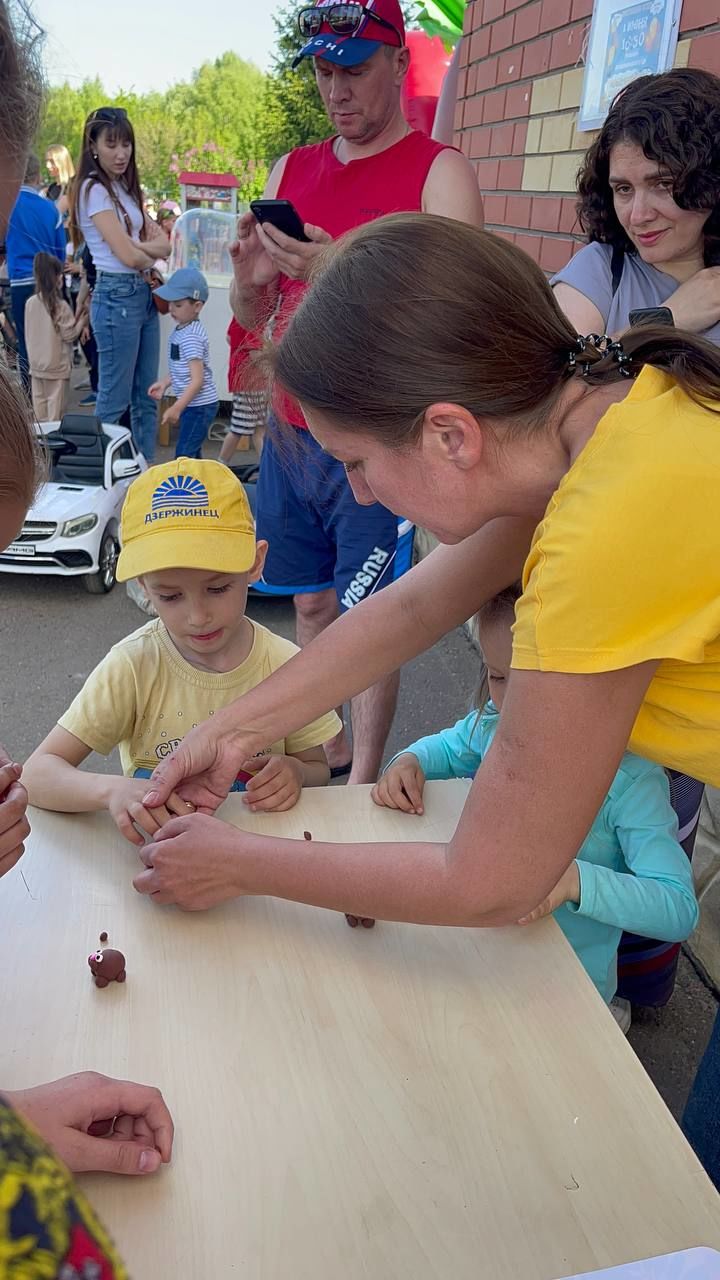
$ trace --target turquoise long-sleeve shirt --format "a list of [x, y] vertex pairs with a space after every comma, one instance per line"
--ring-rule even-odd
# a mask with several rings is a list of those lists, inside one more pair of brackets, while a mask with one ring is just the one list
[[[677, 840], [677, 820], [670, 803], [669, 786], [663, 769], [627, 751], [589, 833], [577, 855], [581, 890], [579, 904], [564, 904], [553, 915], [600, 993], [609, 1003], [617, 989], [617, 949], [623, 930], [667, 941], [683, 941], [697, 925], [699, 913], [689, 861]], [[474, 711], [450, 728], [412, 743], [406, 750], [416, 756], [427, 779], [473, 777], [491, 744], [499, 723], [499, 715], [490, 701], [480, 715]]]

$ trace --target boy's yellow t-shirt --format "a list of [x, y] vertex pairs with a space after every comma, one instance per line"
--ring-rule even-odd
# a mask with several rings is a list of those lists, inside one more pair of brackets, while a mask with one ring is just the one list
[[648, 367], [643, 370], [626, 398], [609, 409], [554, 494], [535, 535], [523, 576], [524, 592], [516, 608], [512, 666], [517, 669], [577, 673], [603, 672], [660, 659], [636, 721], [628, 747], [641, 756], [720, 786], [720, 413], [692, 401], [669, 376]]
[[[253, 622], [254, 642], [248, 658], [238, 667], [224, 674], [196, 669], [178, 653], [163, 623], [155, 618], [116, 644], [91, 674], [58, 723], [93, 750], [105, 756], [118, 745], [124, 775], [146, 777], [178, 746], [187, 731], [259, 684], [299, 651], [295, 645]], [[327, 742], [339, 732], [342, 724], [334, 710], [311, 723], [305, 728], [265, 747], [257, 756], [295, 754]], [[242, 790], [250, 774], [241, 771], [232, 790]]]

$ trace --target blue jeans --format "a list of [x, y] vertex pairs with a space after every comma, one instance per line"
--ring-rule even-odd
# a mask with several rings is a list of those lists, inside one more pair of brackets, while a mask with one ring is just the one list
[[25, 335], [25, 325], [24, 321], [25, 307], [28, 299], [34, 295], [35, 289], [34, 283], [11, 285], [11, 307], [13, 324], [17, 335], [18, 347], [18, 366], [24, 388], [29, 397], [30, 394], [30, 384], [29, 363]]
[[720, 1191], [720, 1011], [716, 1017], [712, 1034], [692, 1087], [682, 1122], [683, 1131], [716, 1188]]
[[99, 363], [99, 382], [96, 415], [103, 422], [118, 423], [129, 406], [133, 439], [150, 464], [154, 459], [157, 429], [157, 406], [147, 393], [150, 386], [157, 378], [159, 357], [159, 320], [149, 286], [138, 273], [115, 273], [99, 271], [91, 305], [92, 326], [97, 346]]
[[176, 448], [175, 457], [202, 458], [202, 446], [206, 438], [208, 430], [217, 415], [219, 407], [219, 400], [209, 404], [198, 406], [190, 405], [181, 412], [179, 423], [179, 434]]

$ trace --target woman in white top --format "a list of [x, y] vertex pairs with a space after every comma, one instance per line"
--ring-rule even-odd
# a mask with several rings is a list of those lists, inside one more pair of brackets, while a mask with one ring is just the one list
[[71, 195], [71, 239], [77, 244], [84, 237], [98, 274], [90, 313], [99, 355], [99, 383], [96, 412], [100, 420], [117, 424], [129, 407], [134, 440], [149, 462], [153, 462], [156, 436], [156, 406], [146, 392], [157, 377], [159, 354], [159, 322], [147, 274], [158, 258], [168, 258], [170, 241], [146, 218], [136, 165], [134, 132], [126, 113], [122, 108], [103, 107], [90, 114], [85, 125], [82, 151]]

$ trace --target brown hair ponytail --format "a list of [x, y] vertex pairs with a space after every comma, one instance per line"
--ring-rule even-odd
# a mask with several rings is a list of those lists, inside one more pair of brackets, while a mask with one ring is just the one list
[[[514, 420], [527, 431], [542, 426], [572, 369], [571, 355], [577, 344], [577, 332], [560, 309], [541, 269], [521, 250], [501, 238], [456, 221], [434, 215], [399, 214], [367, 224], [327, 248], [314, 281], [271, 359], [278, 381], [303, 404], [325, 414], [334, 424], [370, 435], [392, 448], [417, 436], [427, 406], [443, 400], [462, 405], [479, 419]], [[624, 340], [635, 373], [645, 362], [667, 371], [693, 395], [720, 400], [720, 355], [706, 342], [680, 332], [645, 328], [632, 331]], [[577, 357], [576, 373], [587, 361], [589, 382], [618, 380], [623, 373], [615, 358], [595, 350]]]

